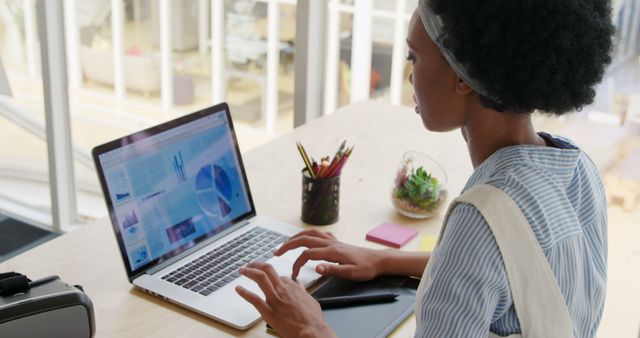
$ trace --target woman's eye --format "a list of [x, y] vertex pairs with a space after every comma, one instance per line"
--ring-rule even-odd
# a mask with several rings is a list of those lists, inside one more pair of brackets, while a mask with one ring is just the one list
[[412, 65], [415, 61], [415, 57], [413, 55], [409, 54], [406, 56], [406, 60], [412, 63]]

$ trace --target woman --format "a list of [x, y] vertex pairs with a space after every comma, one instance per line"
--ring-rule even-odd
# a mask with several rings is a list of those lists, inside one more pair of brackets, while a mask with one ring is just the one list
[[[514, 335], [548, 337], [594, 337], [602, 314], [606, 279], [607, 232], [606, 205], [602, 183], [595, 166], [582, 151], [566, 139], [534, 131], [530, 116], [536, 110], [553, 115], [560, 115], [592, 103], [595, 94], [592, 87], [599, 82], [610, 59], [612, 28], [609, 2], [596, 0], [482, 1], [421, 0], [410, 21], [407, 42], [413, 70], [409, 80], [414, 86], [416, 109], [428, 131], [447, 131], [459, 128], [467, 144], [474, 171], [460, 196], [450, 207], [435, 250], [430, 256], [418, 253], [360, 248], [339, 242], [330, 234], [312, 230], [304, 231], [283, 244], [276, 255], [298, 247], [308, 247], [294, 265], [293, 278], [308, 260], [323, 260], [339, 264], [319, 264], [316, 270], [320, 274], [362, 280], [385, 274], [422, 276], [416, 304], [417, 337], [477, 337]], [[256, 307], [266, 321], [284, 337], [329, 337], [334, 335], [324, 322], [319, 306], [302, 287], [289, 278], [279, 277], [271, 267], [263, 263], [251, 263], [240, 272], [257, 282], [266, 296], [266, 301], [239, 287], [237, 292]]]

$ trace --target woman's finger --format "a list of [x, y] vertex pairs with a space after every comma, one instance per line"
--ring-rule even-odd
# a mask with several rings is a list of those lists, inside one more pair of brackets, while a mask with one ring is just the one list
[[272, 310], [269, 305], [256, 294], [239, 285], [235, 289], [238, 294], [245, 300], [253, 305], [261, 315], [263, 319], [268, 320], [271, 316]]
[[297, 258], [293, 265], [291, 278], [295, 280], [297, 277], [301, 268], [310, 260], [316, 260], [335, 261], [335, 255], [334, 251], [329, 248], [325, 247], [323, 248], [314, 248], [303, 251], [301, 255]]
[[357, 269], [356, 266], [349, 264], [319, 264], [316, 268], [316, 272], [324, 276], [333, 276], [345, 279], [355, 279], [359, 280], [362, 278], [356, 278]]
[[314, 248], [328, 246], [332, 242], [329, 240], [324, 238], [320, 238], [307, 235], [302, 235], [304, 236], [297, 237], [284, 242], [280, 248], [274, 252], [274, 255], [279, 256], [291, 250], [301, 247]]
[[290, 238], [291, 239], [303, 236], [310, 236], [328, 239], [335, 239], [335, 237], [334, 237], [327, 232], [324, 232], [317, 229], [308, 229], [300, 232]]
[[267, 274], [263, 271], [259, 269], [248, 267], [243, 267], [238, 271], [243, 275], [257, 283], [258, 285], [265, 295], [268, 301], [271, 299], [277, 299], [278, 297], [276, 293], [273, 285], [270, 279]]
[[247, 266], [247, 267], [261, 270], [262, 271], [266, 274], [269, 279], [275, 290], [277, 285], [278, 285], [282, 282], [281, 281], [280, 277], [277, 272], [273, 267], [273, 266], [267, 263], [261, 262], [250, 262]]

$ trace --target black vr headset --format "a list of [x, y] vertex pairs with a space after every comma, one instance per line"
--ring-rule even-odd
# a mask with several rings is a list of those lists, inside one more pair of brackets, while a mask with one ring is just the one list
[[23, 338], [40, 337], [57, 337], [80, 338], [93, 337], [95, 330], [95, 323], [92, 303], [79, 284], [71, 286], [61, 281], [58, 276], [51, 276], [33, 281], [21, 274], [13, 272], [0, 273], [0, 331], [3, 337], [19, 337]]

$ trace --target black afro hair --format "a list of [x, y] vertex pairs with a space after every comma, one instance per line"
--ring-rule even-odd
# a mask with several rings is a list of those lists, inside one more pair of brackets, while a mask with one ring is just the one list
[[612, 23], [610, 0], [420, 0], [428, 2], [434, 12], [442, 17], [444, 25], [440, 40], [466, 68], [470, 76], [485, 84], [488, 94], [496, 100], [481, 96], [482, 104], [486, 107], [500, 111], [530, 113], [536, 110], [559, 115], [575, 110], [581, 110], [584, 106], [592, 103], [595, 96], [594, 86], [601, 81], [607, 66], [611, 61], [614, 28]]

